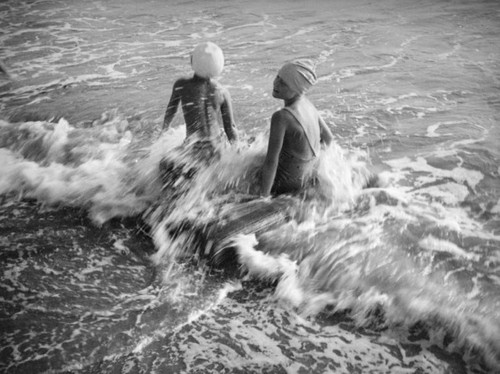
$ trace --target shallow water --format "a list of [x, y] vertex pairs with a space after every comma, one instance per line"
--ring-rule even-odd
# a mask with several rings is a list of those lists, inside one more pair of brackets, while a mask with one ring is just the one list
[[[201, 372], [484, 373], [500, 371], [500, 245], [499, 121], [500, 7], [497, 1], [314, 1], [200, 2], [158, 0], [145, 2], [7, 1], [0, 3], [0, 60], [8, 73], [0, 76], [0, 185], [1, 309], [0, 369], [8, 373], [41, 372]], [[324, 154], [321, 172], [329, 205], [302, 205], [293, 221], [262, 235], [237, 238], [238, 268], [221, 270], [190, 259], [194, 245], [187, 236], [173, 241], [165, 236], [165, 229], [187, 218], [201, 223], [217, 216], [220, 195], [230, 191], [244, 194], [252, 190], [253, 168], [263, 160], [270, 115], [282, 104], [270, 95], [272, 79], [283, 62], [296, 57], [315, 59], [320, 82], [308, 94], [334, 132], [337, 144]], [[229, 88], [242, 141], [238, 150], [226, 147], [220, 160], [198, 174], [172, 206], [157, 177], [161, 157], [183, 158], [172, 149], [181, 143], [185, 132], [179, 112], [170, 131], [160, 135], [162, 118], [174, 79], [190, 74], [189, 53], [198, 41], [214, 40], [223, 49], [227, 63], [220, 82]], [[361, 189], [366, 168], [378, 171], [387, 184], [383, 188]]]

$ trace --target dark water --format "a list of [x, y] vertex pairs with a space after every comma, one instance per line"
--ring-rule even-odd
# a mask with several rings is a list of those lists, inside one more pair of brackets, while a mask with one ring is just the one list
[[[500, 7], [497, 1], [357, 1], [198, 2], [180, 1], [5, 1], [0, 4], [0, 59], [7, 74], [0, 75], [0, 207], [1, 305], [0, 370], [10, 373], [268, 372], [275, 373], [492, 373], [500, 370], [500, 179], [499, 175]], [[200, 224], [217, 218], [229, 196], [248, 193], [255, 182], [253, 170], [263, 160], [270, 115], [282, 104], [270, 96], [271, 82], [284, 61], [300, 56], [315, 59], [320, 80], [309, 94], [336, 136], [336, 144], [322, 155], [321, 172], [325, 202], [300, 205], [293, 220], [258, 237], [235, 237], [239, 260], [236, 268], [217, 269], [192, 259], [194, 246], [188, 233], [174, 240], [166, 235], [167, 229], [187, 219]], [[172, 84], [177, 77], [190, 74], [189, 51], [202, 40], [214, 40], [225, 52], [226, 64], [221, 83], [229, 88], [242, 141], [238, 148], [224, 147], [222, 157], [182, 186], [184, 193], [175, 197], [162, 190], [157, 167], [162, 156], [184, 159], [174, 148], [184, 139], [183, 120], [178, 113], [171, 131], [158, 133]], [[361, 189], [368, 168], [377, 170], [386, 183], [385, 188]]]

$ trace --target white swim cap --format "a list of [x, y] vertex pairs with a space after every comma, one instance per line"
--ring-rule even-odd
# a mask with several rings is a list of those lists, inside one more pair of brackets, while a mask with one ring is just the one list
[[221, 74], [224, 66], [224, 58], [222, 50], [215, 44], [211, 42], [205, 42], [197, 45], [192, 54], [191, 64], [194, 71], [198, 76], [205, 78], [210, 78], [218, 76]]

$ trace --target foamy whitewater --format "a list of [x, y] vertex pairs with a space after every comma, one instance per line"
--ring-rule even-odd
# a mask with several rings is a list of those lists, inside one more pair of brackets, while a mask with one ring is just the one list
[[[494, 373], [500, 370], [500, 115], [500, 6], [497, 1], [263, 1], [159, 1], [140, 2], [111, 0], [105, 2], [7, 1], [0, 4], [0, 207], [1, 303], [0, 372], [11, 373]], [[303, 197], [258, 200], [263, 204], [287, 204], [281, 213], [288, 218], [259, 232], [238, 232], [218, 244], [203, 242], [203, 229], [219, 221], [239, 203], [255, 197], [259, 169], [265, 156], [271, 114], [283, 104], [271, 96], [272, 82], [279, 67], [292, 58], [311, 58], [317, 62], [318, 83], [308, 94], [335, 135], [335, 144], [322, 152], [318, 172], [320, 186]], [[188, 171], [200, 164], [183, 144], [185, 131], [180, 109], [169, 131], [160, 130], [174, 80], [191, 74], [188, 55], [200, 41], [214, 41], [224, 50], [226, 65], [220, 82], [230, 90], [240, 141], [237, 145], [220, 144], [220, 157], [193, 174]], [[164, 159], [177, 166], [178, 178], [163, 182], [159, 164]], [[211, 262], [204, 253], [210, 250], [233, 258], [224, 264]], [[381, 183], [373, 188], [362, 188], [375, 172]]]

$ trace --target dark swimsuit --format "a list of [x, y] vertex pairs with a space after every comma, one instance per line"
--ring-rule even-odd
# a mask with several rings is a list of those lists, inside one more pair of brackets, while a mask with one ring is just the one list
[[303, 124], [302, 119], [296, 111], [286, 106], [284, 109], [291, 113], [302, 129], [302, 133], [297, 135], [305, 138], [311, 149], [312, 153], [312, 158], [304, 158], [299, 153], [292, 149], [283, 148], [280, 154], [275, 180], [271, 192], [274, 194], [279, 194], [295, 192], [302, 190], [312, 179], [313, 170], [316, 163], [320, 147], [320, 143], [319, 132], [314, 135], [313, 130]]

